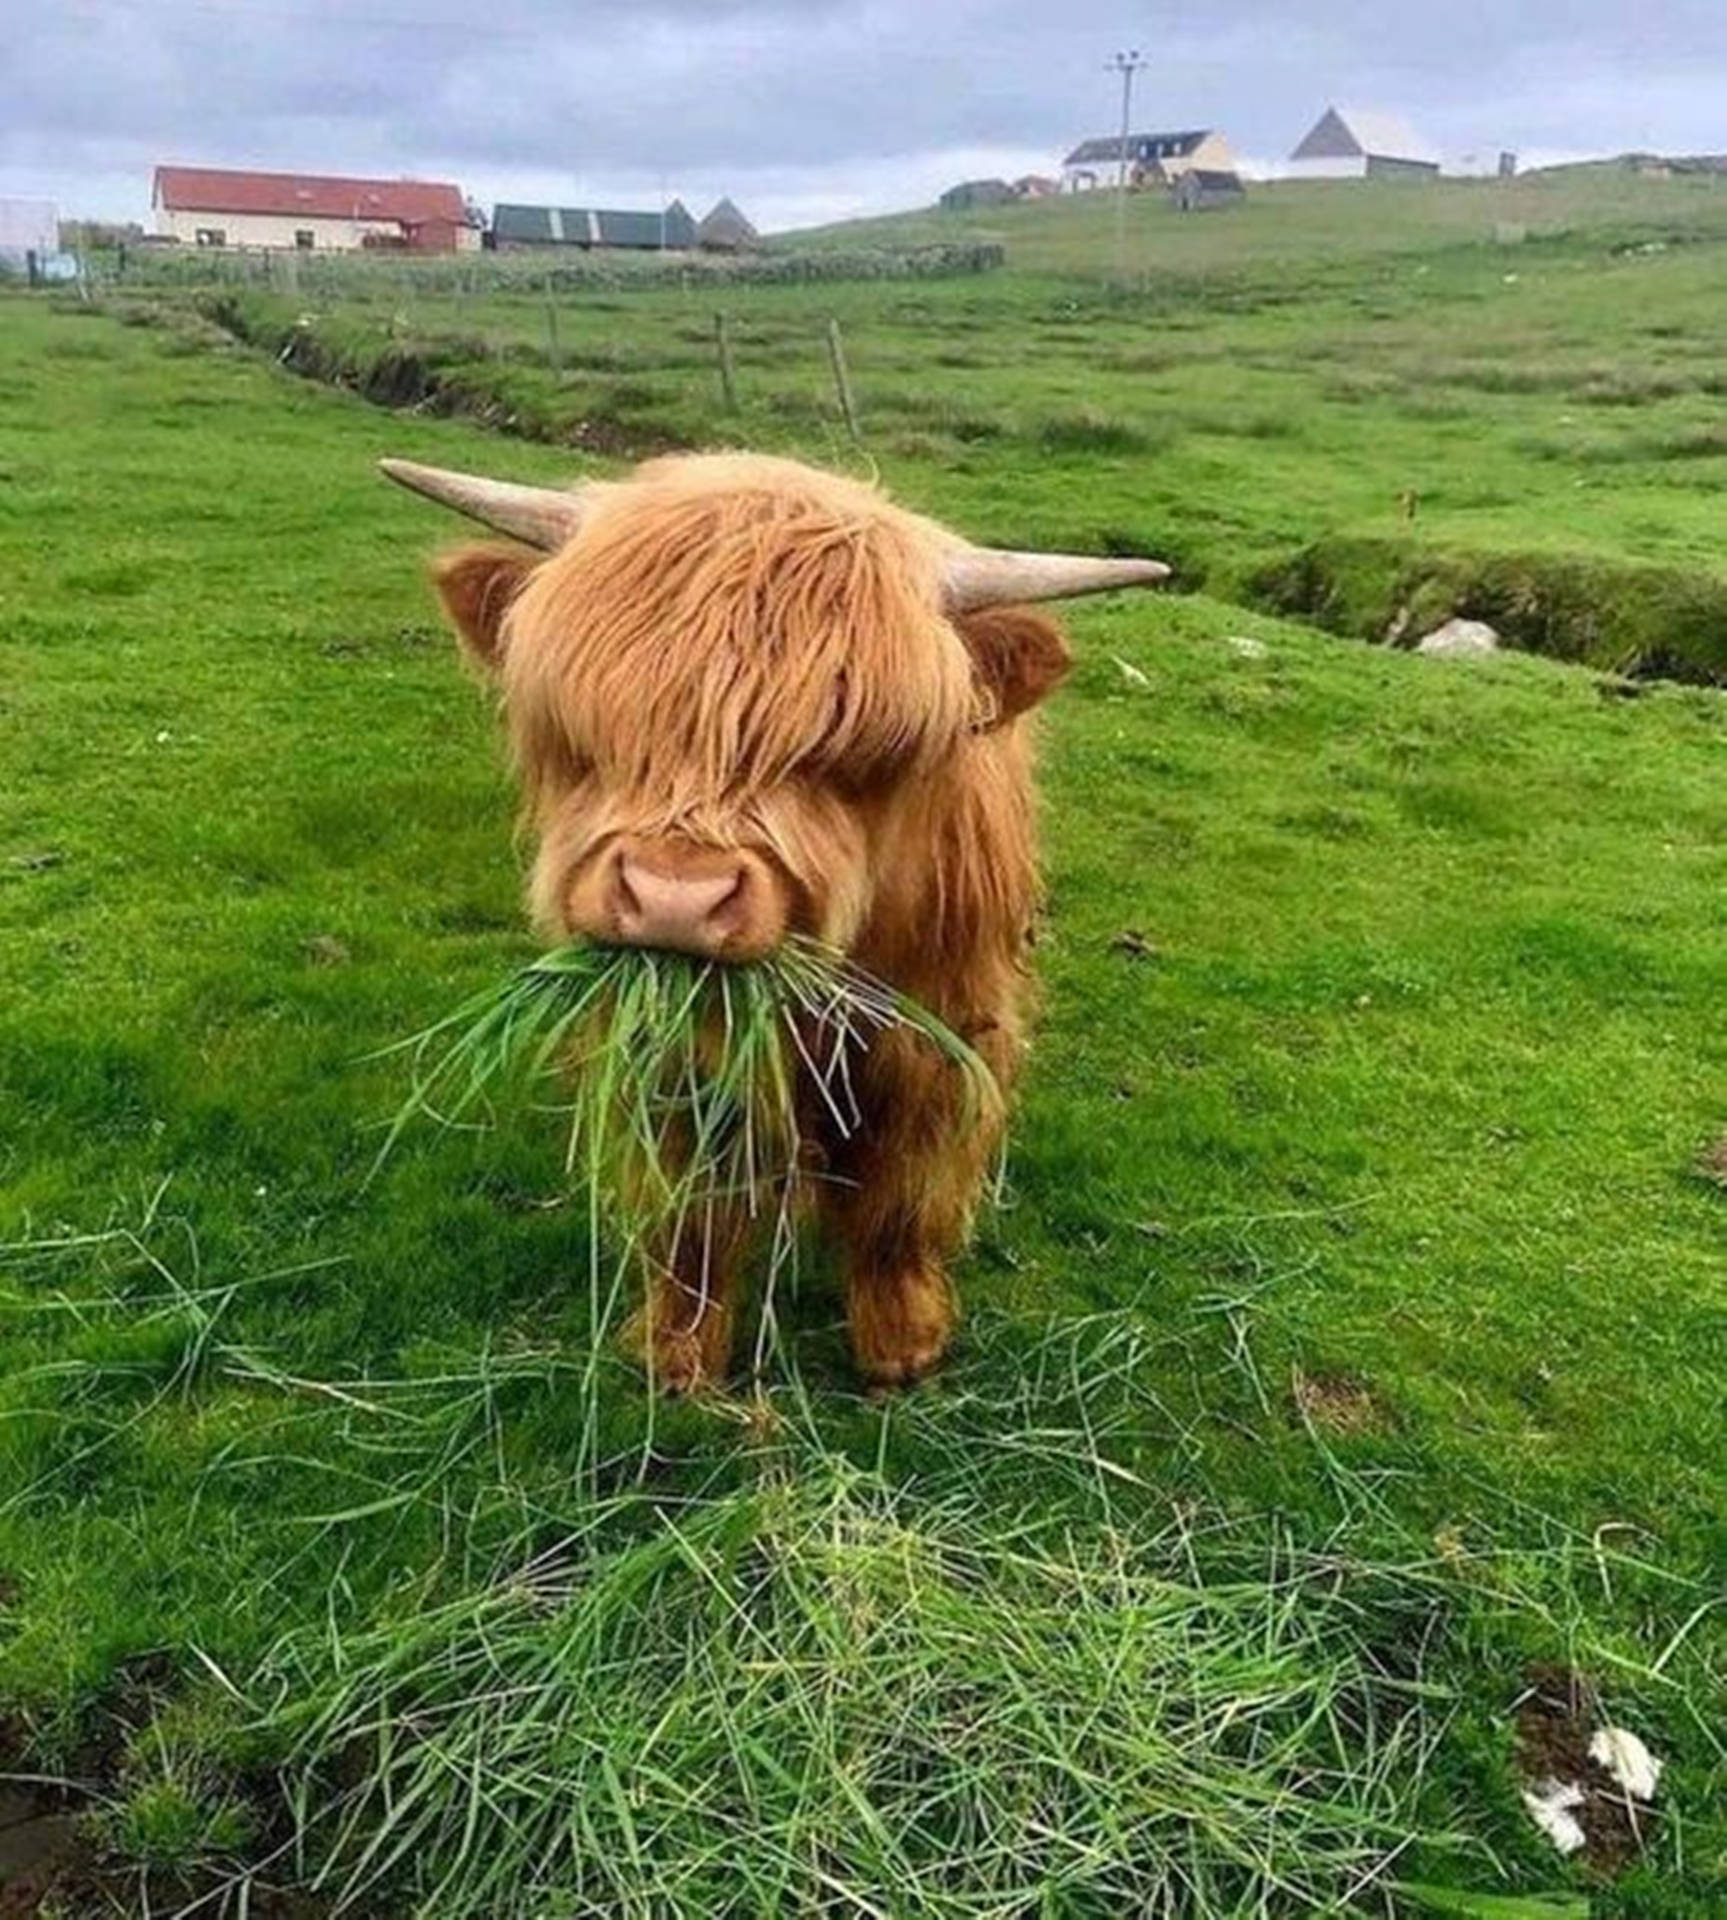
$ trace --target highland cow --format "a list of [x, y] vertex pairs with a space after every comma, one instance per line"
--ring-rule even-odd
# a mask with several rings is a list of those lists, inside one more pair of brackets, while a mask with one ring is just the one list
[[[537, 847], [530, 886], [534, 917], [548, 936], [670, 948], [731, 963], [761, 957], [793, 933], [819, 938], [935, 1012], [983, 1056], [1005, 1095], [1020, 1068], [1028, 1009], [1028, 945], [1039, 894], [1029, 713], [1067, 674], [1070, 654], [1058, 627], [1023, 603], [1157, 581], [1168, 571], [1155, 562], [980, 550], [859, 483], [768, 456], [720, 454], [656, 458], [621, 480], [550, 491], [385, 461], [389, 476], [527, 544], [463, 547], [438, 563], [436, 585], [466, 649], [499, 687]], [[953, 1067], [903, 1032], [887, 1032], [871, 1045], [854, 1074], [860, 1125], [814, 1131], [824, 1176], [809, 1192], [842, 1265], [851, 1344], [861, 1374], [874, 1383], [911, 1382], [942, 1358], [957, 1319], [950, 1272], [1000, 1140], [1002, 1114], [969, 1111]], [[652, 1279], [644, 1320], [649, 1370], [664, 1388], [689, 1391], [727, 1371], [738, 1271], [750, 1253], [750, 1222], [743, 1210], [679, 1241]]]

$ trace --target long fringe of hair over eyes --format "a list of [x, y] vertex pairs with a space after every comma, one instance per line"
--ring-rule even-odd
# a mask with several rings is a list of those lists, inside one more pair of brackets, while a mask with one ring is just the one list
[[528, 582], [509, 612], [503, 677], [519, 769], [532, 791], [594, 765], [604, 784], [659, 796], [668, 812], [770, 787], [800, 772], [866, 779], [885, 763], [914, 768], [950, 753], [979, 713], [968, 651], [937, 610], [936, 573], [952, 538], [860, 483], [763, 456], [730, 455], [650, 461], [627, 481], [589, 488], [591, 514], [576, 539]]

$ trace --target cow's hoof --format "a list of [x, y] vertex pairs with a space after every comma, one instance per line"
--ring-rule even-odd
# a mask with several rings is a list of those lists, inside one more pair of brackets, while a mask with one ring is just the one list
[[870, 1390], [874, 1392], [887, 1392], [914, 1385], [937, 1368], [945, 1356], [949, 1342], [945, 1337], [940, 1342], [909, 1349], [896, 1356], [873, 1358], [867, 1361], [860, 1357], [858, 1363]]
[[653, 1389], [670, 1397], [693, 1396], [716, 1386], [724, 1375], [725, 1355], [715, 1353], [715, 1339], [704, 1329], [676, 1329], [652, 1325], [646, 1309], [633, 1314], [620, 1335], [620, 1345], [645, 1368]]
[[857, 1368], [872, 1388], [887, 1389], [912, 1385], [939, 1365], [951, 1342], [956, 1319], [951, 1289], [944, 1273], [917, 1272], [853, 1289], [850, 1306], [851, 1341]]
[[698, 1394], [713, 1384], [714, 1378], [698, 1340], [690, 1336], [657, 1339], [650, 1352], [648, 1369], [651, 1381], [656, 1389], [669, 1397], [680, 1397]]

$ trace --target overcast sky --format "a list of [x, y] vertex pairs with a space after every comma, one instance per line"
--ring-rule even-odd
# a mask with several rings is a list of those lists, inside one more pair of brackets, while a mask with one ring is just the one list
[[677, 193], [699, 214], [726, 192], [765, 229], [921, 205], [962, 176], [1052, 170], [1075, 140], [1115, 129], [1120, 92], [1104, 65], [1117, 49], [1138, 48], [1151, 63], [1135, 84], [1136, 127], [1217, 126], [1250, 162], [1275, 167], [1330, 101], [1401, 114], [1453, 164], [1515, 148], [1527, 161], [1640, 148], [1679, 152], [1727, 150], [1727, 0], [1457, 0], [1405, 8], [1393, 0], [1159, 0], [636, 0], [6, 0], [0, 0], [0, 194], [52, 197], [64, 213], [147, 220], [151, 167], [162, 162], [455, 179], [472, 198], [649, 205]]

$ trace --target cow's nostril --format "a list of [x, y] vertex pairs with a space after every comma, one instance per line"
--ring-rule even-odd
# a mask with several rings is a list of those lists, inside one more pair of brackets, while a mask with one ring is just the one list
[[741, 869], [732, 876], [724, 892], [717, 897], [709, 907], [705, 916], [707, 921], [728, 931], [740, 918], [746, 892], [745, 875]]
[[630, 882], [630, 862], [626, 859], [617, 860], [613, 870], [613, 907], [621, 919], [640, 914], [641, 903]]

